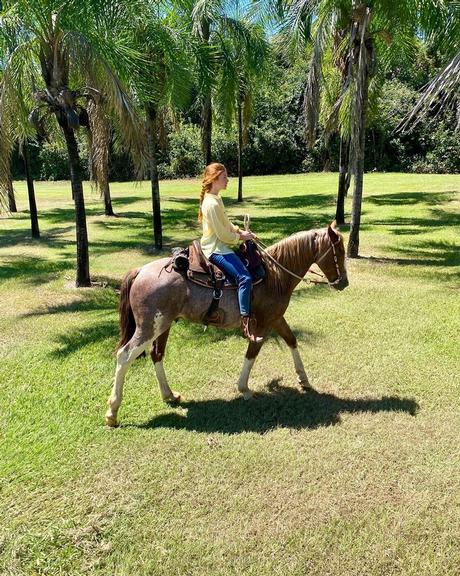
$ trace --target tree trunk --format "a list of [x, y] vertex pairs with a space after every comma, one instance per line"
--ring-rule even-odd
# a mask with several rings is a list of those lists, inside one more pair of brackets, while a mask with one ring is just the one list
[[33, 178], [31, 174], [30, 163], [29, 147], [27, 142], [25, 142], [23, 148], [22, 153], [24, 161], [25, 170], [27, 182], [29, 204], [31, 224], [31, 231], [32, 237], [37, 239], [41, 237], [40, 236], [38, 218], [35, 195]]
[[108, 175], [108, 164], [106, 168], [101, 185], [102, 187], [101, 191], [104, 199], [105, 215], [113, 217], [115, 216], [112, 205]]
[[347, 247], [347, 256], [351, 258], [357, 258], [359, 255], [359, 236], [361, 216], [362, 197], [363, 187], [364, 161], [364, 142], [362, 142], [356, 161], [354, 179], [354, 185], [351, 216], [349, 241]]
[[154, 239], [154, 244], [156, 249], [162, 249], [162, 226], [160, 200], [159, 185], [159, 179], [156, 154], [157, 152], [157, 137], [156, 114], [156, 110], [152, 107], [148, 107], [146, 111], [147, 115], [149, 150], [150, 177], [151, 181], [152, 211]]
[[12, 181], [13, 180], [9, 179], [8, 184], [8, 203], [9, 211], [13, 213], [17, 213], [17, 208], [15, 198], [13, 186]]
[[90, 151], [90, 165], [91, 179], [95, 181], [102, 197], [104, 202], [105, 216], [114, 216], [110, 191], [109, 178], [109, 158], [110, 136], [110, 125], [104, 111], [103, 102], [102, 98], [98, 96], [97, 101], [93, 100], [89, 100], [87, 107], [88, 119], [88, 128], [87, 133]]
[[368, 100], [368, 90], [370, 55], [368, 47], [365, 42], [366, 30], [370, 15], [370, 9], [365, 6], [365, 14], [362, 22], [356, 22], [359, 44], [358, 61], [356, 79], [356, 91], [354, 96], [353, 111], [355, 124], [352, 130], [352, 139], [353, 147], [351, 152], [354, 178], [354, 186], [349, 239], [347, 247], [347, 256], [356, 259], [359, 255], [359, 237], [363, 188], [365, 141], [365, 125]]
[[202, 112], [201, 128], [202, 130], [202, 146], [205, 165], [206, 166], [210, 164], [212, 160], [211, 140], [212, 138], [212, 110], [211, 95], [206, 95], [203, 105]]
[[[211, 90], [209, 86], [203, 100], [201, 124], [202, 148], [205, 166], [209, 165], [212, 161], [212, 109]], [[210, 25], [209, 21], [205, 19], [201, 24], [202, 34], [202, 40], [204, 44], [209, 45], [210, 33]]]
[[349, 161], [349, 142], [344, 138], [340, 136], [339, 161], [339, 175], [338, 190], [336, 210], [336, 214], [335, 219], [338, 225], [342, 225], [345, 224], [345, 215], [344, 206], [350, 183], [350, 176], [348, 167]]
[[69, 161], [72, 193], [75, 205], [76, 232], [77, 252], [77, 262], [76, 287], [87, 287], [91, 286], [89, 267], [88, 238], [87, 231], [85, 205], [84, 201], [81, 164], [79, 154], [77, 142], [73, 130], [67, 126], [61, 126], [66, 140]]
[[242, 183], [243, 176], [242, 169], [242, 161], [243, 139], [243, 129], [242, 110], [242, 106], [239, 100], [237, 104], [238, 124], [238, 199], [237, 197], [238, 202], [243, 202]]

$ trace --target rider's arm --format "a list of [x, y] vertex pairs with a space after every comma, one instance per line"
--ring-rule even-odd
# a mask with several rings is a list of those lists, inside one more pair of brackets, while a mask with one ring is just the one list
[[236, 244], [240, 239], [240, 233], [236, 231], [234, 226], [229, 221], [226, 215], [223, 207], [216, 202], [210, 202], [203, 205], [203, 213], [219, 240], [227, 244]]

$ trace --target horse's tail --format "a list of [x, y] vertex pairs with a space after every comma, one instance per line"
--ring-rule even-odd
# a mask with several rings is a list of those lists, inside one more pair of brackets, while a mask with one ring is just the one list
[[139, 272], [141, 268], [130, 270], [125, 276], [122, 282], [120, 290], [119, 308], [120, 322], [120, 339], [116, 349], [117, 351], [125, 345], [130, 340], [134, 333], [136, 328], [136, 324], [130, 303], [129, 296], [132, 284]]

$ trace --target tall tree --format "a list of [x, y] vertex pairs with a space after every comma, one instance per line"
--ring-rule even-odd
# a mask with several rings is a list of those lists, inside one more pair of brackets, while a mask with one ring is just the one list
[[157, 157], [166, 117], [186, 101], [191, 83], [188, 39], [182, 26], [182, 22], [174, 10], [163, 12], [158, 10], [158, 3], [149, 1], [139, 6], [139, 12], [132, 24], [135, 31], [135, 42], [142, 59], [142, 66], [137, 66], [132, 70], [131, 81], [137, 100], [145, 115], [145, 132], [147, 136], [149, 171], [151, 186], [153, 234], [155, 248], [162, 249], [163, 240], [159, 180]]
[[212, 94], [215, 81], [217, 62], [213, 48], [213, 32], [215, 28], [215, 23], [219, 16], [222, 9], [222, 0], [183, 0], [180, 4], [190, 18], [191, 29], [195, 38], [198, 42], [198, 46], [196, 66], [199, 101], [201, 102], [201, 130], [204, 165], [208, 165], [212, 160], [212, 131], [213, 117]]
[[31, 170], [30, 162], [29, 143], [26, 139], [22, 145], [22, 149], [21, 154], [23, 158], [25, 170], [28, 193], [29, 207], [31, 223], [31, 233], [33, 238], [38, 239], [40, 238], [39, 224], [38, 219], [38, 214], [35, 195], [35, 190]]
[[[75, 205], [77, 261], [76, 286], [90, 286], [88, 239], [80, 157], [75, 131], [82, 127], [89, 127], [87, 103], [96, 94], [103, 94], [108, 107], [119, 121], [127, 146], [140, 161], [142, 153], [139, 137], [138, 123], [129, 98], [114, 70], [133, 55], [127, 36], [121, 35], [115, 38], [110, 34], [110, 23], [106, 18], [108, 6], [119, 14], [123, 8], [121, 4], [106, 1], [96, 2], [89, 0], [70, 3], [59, 0], [12, 0], [3, 2], [3, 21], [21, 30], [20, 41], [4, 68], [2, 97], [0, 103], [0, 118], [8, 116], [19, 109], [30, 109], [35, 100], [35, 115], [53, 115], [65, 139], [69, 161], [72, 193]], [[31, 79], [36, 88], [31, 95], [27, 89]]]
[[[25, 133], [24, 126], [14, 121], [13, 110], [6, 108], [3, 111], [0, 105], [0, 206], [3, 204], [9, 212], [17, 212], [17, 208], [11, 172], [11, 159], [13, 146], [28, 136]], [[17, 35], [11, 27], [2, 22], [2, 34], [0, 34], [0, 103], [5, 100], [4, 72], [9, 58], [17, 45]]]
[[343, 71], [342, 88], [331, 113], [337, 118], [341, 135], [350, 141], [349, 171], [353, 174], [353, 197], [349, 239], [347, 253], [349, 257], [357, 257], [359, 253], [359, 238], [363, 185], [366, 119], [368, 110], [370, 92], [379, 83], [375, 81], [378, 74], [383, 75], [392, 63], [410, 58], [413, 53], [416, 36], [420, 29], [429, 29], [435, 27], [443, 13], [445, 2], [435, 3], [430, 0], [405, 0], [396, 5], [385, 0], [368, 1], [364, 0], [353, 0], [349, 3], [338, 0], [301, 0], [286, 6], [286, 20], [294, 40], [304, 42], [306, 37], [312, 37], [313, 45], [306, 89], [307, 127], [310, 135], [314, 134], [319, 119], [320, 99], [323, 77], [324, 55], [329, 52], [335, 65]]
[[250, 21], [237, 7], [236, 11], [230, 15], [220, 17], [221, 23], [221, 31], [216, 34], [221, 63], [219, 68], [216, 92], [216, 104], [217, 112], [221, 114], [227, 127], [231, 127], [236, 124], [237, 130], [238, 170], [238, 192], [237, 199], [240, 203], [243, 199], [242, 185], [243, 173], [242, 157], [244, 145], [246, 144], [249, 125], [251, 116], [253, 95], [256, 85], [262, 78], [266, 65], [269, 52], [269, 47], [263, 27]]

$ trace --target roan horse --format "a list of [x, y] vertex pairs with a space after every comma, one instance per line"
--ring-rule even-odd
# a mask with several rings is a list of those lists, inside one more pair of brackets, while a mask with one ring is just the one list
[[[121, 403], [124, 379], [130, 365], [139, 355], [150, 349], [163, 401], [175, 403], [180, 402], [180, 395], [172, 391], [168, 384], [163, 365], [163, 358], [171, 325], [176, 319], [183, 318], [199, 324], [210, 304], [211, 290], [192, 283], [180, 273], [173, 270], [168, 274], [164, 269], [168, 259], [160, 259], [127, 273], [121, 285], [119, 310], [120, 314], [120, 341], [118, 345], [115, 377], [106, 415], [106, 425], [113, 427], [117, 425], [117, 413]], [[264, 281], [253, 288], [252, 311], [257, 320], [257, 334], [264, 337], [273, 329], [284, 339], [291, 351], [300, 386], [307, 390], [310, 386], [297, 346], [297, 340], [283, 316], [288, 306], [293, 290], [315, 261], [334, 289], [342, 290], [348, 286], [343, 238], [333, 223], [328, 228], [298, 232], [269, 247], [263, 257], [266, 273]], [[222, 328], [234, 328], [240, 325], [240, 318], [236, 290], [225, 290], [218, 306], [224, 311]], [[249, 374], [263, 342], [249, 342], [237, 388], [247, 400], [253, 394], [248, 387]]]

